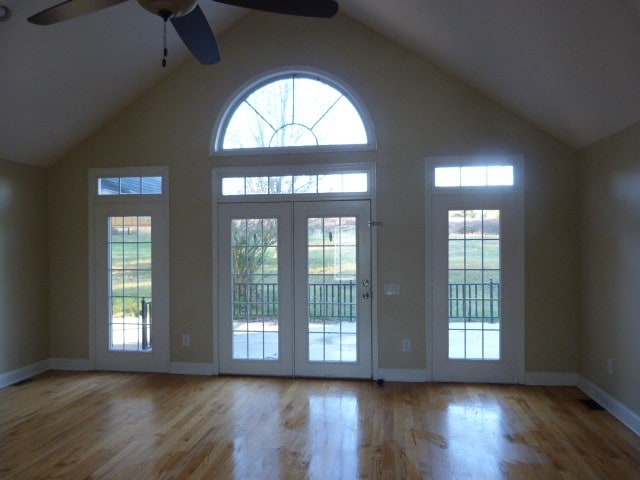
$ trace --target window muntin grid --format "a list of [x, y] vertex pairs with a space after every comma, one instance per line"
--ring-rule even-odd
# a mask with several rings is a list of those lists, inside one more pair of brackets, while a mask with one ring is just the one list
[[501, 321], [500, 210], [449, 210], [448, 219], [449, 230], [448, 237], [448, 312], [448, 355], [450, 359], [499, 360], [501, 356], [500, 345]]
[[513, 165], [473, 165], [469, 166], [438, 166], [434, 168], [434, 187], [439, 188], [487, 187], [505, 187], [514, 186], [514, 169]]
[[279, 283], [278, 260], [278, 218], [236, 218], [231, 221], [232, 322], [233, 326], [232, 359], [237, 360], [279, 360]]
[[109, 351], [127, 351], [150, 352], [152, 348], [152, 322], [151, 318], [152, 296], [152, 221], [150, 216], [114, 216], [108, 218], [109, 234], [108, 284], [109, 288]]
[[348, 172], [346, 173], [339, 173], [259, 176], [230, 176], [221, 178], [221, 196], [281, 195], [302, 195], [348, 193], [369, 193], [369, 172]]
[[97, 194], [100, 196], [123, 195], [159, 195], [163, 193], [163, 176], [123, 176], [121, 177], [99, 177], [97, 180]]
[[237, 100], [232, 106], [223, 127], [219, 142], [216, 146], [216, 150], [257, 149], [329, 146], [368, 145], [370, 140], [362, 116], [352, 101], [343, 89], [328, 80], [301, 73], [287, 73], [255, 88]]
[[308, 219], [307, 231], [308, 299], [308, 339], [309, 351], [308, 360], [312, 362], [347, 362], [354, 363], [358, 361], [357, 300], [356, 270], [357, 260], [357, 245], [356, 241], [357, 223], [356, 217], [319, 217]]

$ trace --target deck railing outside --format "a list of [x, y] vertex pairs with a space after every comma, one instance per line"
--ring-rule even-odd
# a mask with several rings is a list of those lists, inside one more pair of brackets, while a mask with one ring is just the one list
[[[485, 322], [496, 323], [500, 318], [500, 284], [491, 280], [487, 283], [449, 284], [448, 307], [450, 321]], [[357, 309], [357, 291], [355, 282], [343, 283], [308, 284], [308, 295], [309, 317], [320, 318], [327, 320], [355, 320]], [[239, 283], [233, 285], [234, 297], [234, 319], [259, 316], [276, 318], [278, 314], [278, 283]]]

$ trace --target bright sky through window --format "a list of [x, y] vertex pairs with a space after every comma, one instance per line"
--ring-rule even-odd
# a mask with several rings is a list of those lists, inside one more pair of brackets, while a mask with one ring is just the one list
[[273, 176], [253, 177], [228, 177], [222, 178], [222, 196], [239, 195], [286, 195], [338, 193], [365, 193], [369, 191], [369, 177], [367, 172], [355, 172], [353, 173], [340, 173]]
[[469, 166], [435, 167], [434, 183], [435, 187], [479, 187], [502, 186], [514, 186], [514, 173], [512, 165], [489, 165], [485, 166]]
[[338, 88], [322, 80], [301, 75], [288, 74], [253, 90], [233, 107], [224, 131], [221, 146], [223, 150], [280, 147], [298, 147], [340, 145], [366, 145], [368, 141], [366, 129], [360, 114], [350, 99]]

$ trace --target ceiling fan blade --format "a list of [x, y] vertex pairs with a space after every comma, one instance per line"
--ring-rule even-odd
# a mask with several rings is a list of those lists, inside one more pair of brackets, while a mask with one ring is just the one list
[[126, 1], [128, 0], [68, 0], [35, 14], [27, 19], [29, 22], [38, 25], [50, 25], [103, 9]]
[[200, 7], [196, 6], [191, 12], [183, 16], [171, 18], [171, 22], [180, 37], [191, 52], [202, 64], [207, 65], [218, 63], [221, 58], [218, 45], [214, 35], [204, 14]]
[[246, 8], [276, 13], [300, 16], [324, 18], [330, 18], [336, 15], [338, 8], [337, 2], [333, 0], [214, 0], [215, 2]]

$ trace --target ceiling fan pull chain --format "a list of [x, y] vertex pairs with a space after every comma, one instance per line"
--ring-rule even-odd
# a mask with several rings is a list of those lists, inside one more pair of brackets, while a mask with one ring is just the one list
[[167, 43], [166, 33], [167, 29], [167, 19], [164, 19], [163, 24], [163, 55], [162, 64], [163, 68], [166, 68], [166, 59], [168, 54]]

